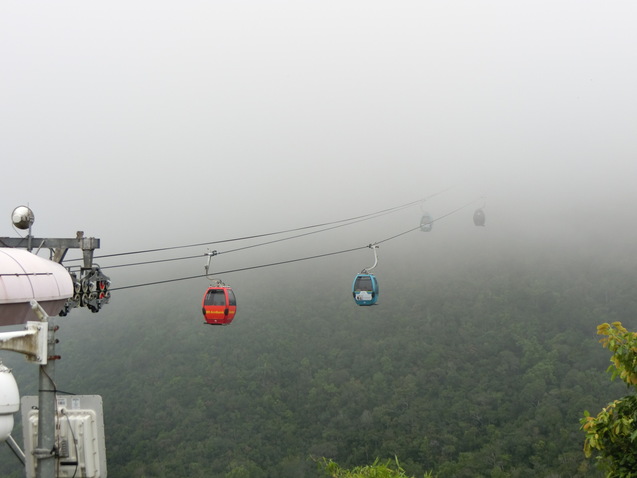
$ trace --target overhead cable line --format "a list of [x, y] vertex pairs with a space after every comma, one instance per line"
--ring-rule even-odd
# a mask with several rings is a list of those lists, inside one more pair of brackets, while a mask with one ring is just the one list
[[385, 213], [393, 212], [413, 205], [423, 201], [419, 200], [406, 204], [369, 214], [341, 220], [318, 224], [278, 231], [221, 240], [198, 243], [176, 246], [172, 246], [160, 248], [135, 251], [97, 256], [95, 258], [103, 258], [147, 253], [193, 247], [199, 247], [208, 245], [226, 243], [260, 238], [315, 228], [329, 225], [342, 223], [359, 219], [376, 216]]
[[[225, 274], [250, 270], [280, 265], [297, 262], [325, 257], [335, 255], [347, 253], [359, 250], [365, 249], [370, 246], [361, 246], [355, 248], [327, 253], [300, 258], [260, 265], [247, 267], [231, 270], [221, 271], [215, 272], [215, 275]], [[114, 291], [140, 287], [167, 283], [200, 278], [205, 278], [207, 274], [202, 274], [191, 276], [164, 280], [125, 286], [109, 289]]]
[[[448, 213], [441, 216], [435, 219], [431, 220], [431, 223], [437, 222], [458, 212], [473, 204], [479, 200], [474, 200], [469, 202], [464, 205], [457, 208]], [[395, 235], [382, 240], [373, 244], [380, 244], [394, 239], [401, 236], [420, 229], [420, 226], [417, 226], [401, 233]]]
[[[376, 218], [394, 212], [399, 209], [400, 208], [395, 209], [389, 210], [373, 215], [366, 216], [349, 222], [331, 226], [317, 231], [308, 232], [284, 238], [238, 248], [227, 251], [222, 251], [218, 253], [230, 253], [257, 247], [264, 245], [271, 244], [314, 234], [331, 230]], [[413, 205], [411, 204], [400, 207], [401, 209]]]
[[191, 259], [200, 258], [206, 255], [204, 254], [198, 254], [196, 255], [184, 256], [172, 258], [143, 261], [133, 263], [119, 264], [107, 266], [103, 266], [100, 268], [104, 270], [109, 269], [134, 266], [145, 265], [167, 262], [184, 260]]
[[[230, 270], [215, 272], [216, 275], [226, 274], [269, 267], [303, 261], [315, 259], [362, 250], [394, 239], [402, 236], [419, 229], [419, 227], [416, 227], [369, 245], [361, 246], [353, 248], [300, 258], [253, 266]], [[151, 282], [137, 284], [119, 287], [110, 290], [115, 291], [174, 282], [188, 280], [203, 278], [207, 277], [205, 273], [197, 275]], [[448, 217], [477, 202], [474, 200], [439, 217], [437, 221]]]
[[[333, 222], [328, 224], [337, 224], [315, 231], [307, 232], [279, 239], [259, 243], [241, 247], [225, 251], [217, 251], [216, 255], [231, 253], [249, 249], [294, 239], [331, 230], [376, 218], [396, 211], [397, 210], [413, 205], [411, 202], [410, 204], [396, 207], [380, 212], [353, 219], [348, 222], [340, 221]], [[207, 254], [201, 254], [165, 259], [161, 259], [108, 266], [101, 267], [104, 269], [152, 264], [166, 262], [199, 258]], [[310, 227], [319, 227], [317, 226], [307, 226]]]
[[[423, 202], [447, 191], [452, 188], [447, 188], [420, 199], [398, 206], [393, 207], [367, 214], [339, 220], [289, 229], [261, 234], [245, 236], [227, 239], [182, 245], [164, 247], [160, 248], [150, 249], [117, 253], [95, 256], [95, 259], [115, 257], [119, 256], [158, 252], [193, 247], [209, 246], [210, 245], [254, 239], [321, 227], [367, 219], [394, 212]], [[66, 261], [81, 260], [79, 259], [70, 259]]]

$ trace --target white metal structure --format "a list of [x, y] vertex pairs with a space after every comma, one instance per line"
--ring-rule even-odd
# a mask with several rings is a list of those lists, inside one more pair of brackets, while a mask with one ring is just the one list
[[63, 266], [57, 263], [40, 257], [25, 250], [13, 248], [0, 248], [0, 326], [22, 324], [30, 320], [38, 320], [30, 304], [30, 300], [36, 300], [48, 315], [53, 316], [58, 315], [65, 303], [74, 293], [73, 282], [69, 273]]
[[30, 362], [46, 366], [48, 357], [47, 354], [47, 336], [48, 329], [47, 324], [42, 322], [28, 321], [25, 326], [24, 330], [18, 331], [0, 332], [0, 349], [13, 351], [24, 354], [26, 359]]
[[13, 428], [14, 421], [13, 414], [19, 410], [20, 399], [17, 383], [10, 369], [5, 366], [0, 362], [0, 442], [5, 441], [10, 435]]
[[[99, 239], [84, 237], [83, 231], [78, 231], [75, 238], [36, 238], [30, 235], [35, 216], [27, 206], [20, 206], [12, 212], [13, 227], [29, 230], [26, 237], [13, 238], [1, 237], [0, 260], [0, 326], [26, 324], [25, 330], [0, 332], [0, 348], [24, 354], [28, 360], [39, 365], [38, 397], [34, 397], [28, 408], [32, 412], [26, 413], [23, 401], [23, 430], [29, 453], [25, 455], [8, 431], [6, 443], [26, 468], [28, 477], [42, 478], [81, 477], [106, 477], [106, 468], [101, 398], [99, 397], [99, 407], [79, 406], [79, 397], [74, 397], [69, 410], [58, 395], [55, 383], [55, 363], [60, 357], [55, 351], [57, 326], [52, 321], [54, 315], [66, 316], [70, 309], [81, 305], [96, 313], [109, 299], [109, 280], [93, 262], [93, 253], [99, 246]], [[84, 263], [79, 275], [68, 271], [61, 265], [67, 252], [70, 248], [81, 249]], [[51, 261], [30, 253], [36, 245], [38, 250], [49, 249]], [[0, 416], [9, 414], [0, 412]]]
[[[102, 402], [102, 398], [97, 395], [70, 395], [57, 397], [55, 439], [57, 453], [56, 460], [56, 477], [61, 478], [81, 477], [88, 478], [103, 478], [107, 476]], [[32, 478], [36, 476], [37, 461], [32, 455], [37, 446], [38, 424], [38, 397], [25, 395], [22, 399], [22, 421], [26, 462], [26, 478]]]

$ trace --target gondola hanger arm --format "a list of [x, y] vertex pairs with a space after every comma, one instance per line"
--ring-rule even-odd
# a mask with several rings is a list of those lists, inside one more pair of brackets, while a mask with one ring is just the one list
[[375, 244], [369, 244], [368, 247], [372, 249], [374, 253], [374, 264], [370, 267], [363, 269], [362, 273], [366, 274], [370, 271], [375, 268], [378, 262], [377, 249], [379, 248], [378, 244], [374, 243]]
[[212, 251], [208, 251], [205, 255], [208, 257], [207, 262], [204, 267], [205, 268], [205, 272], [206, 278], [207, 278], [212, 282], [216, 282], [220, 284], [223, 282], [219, 279], [216, 279], [212, 277], [210, 277], [210, 269], [211, 261], [212, 257], [218, 255], [218, 253], [216, 250]]

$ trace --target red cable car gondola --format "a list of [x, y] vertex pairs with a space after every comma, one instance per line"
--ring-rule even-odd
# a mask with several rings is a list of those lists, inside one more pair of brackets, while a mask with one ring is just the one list
[[202, 310], [206, 324], [214, 325], [227, 325], [231, 323], [235, 316], [237, 307], [235, 294], [230, 287], [221, 284], [216, 286], [210, 286], [207, 290], [202, 300]]
[[209, 273], [211, 257], [217, 255], [217, 251], [207, 252], [208, 260], [205, 269], [206, 275], [214, 284], [209, 286], [204, 295], [202, 301], [202, 311], [206, 324], [215, 325], [227, 325], [231, 323], [235, 316], [237, 307], [235, 295], [231, 287], [227, 286], [220, 280], [210, 278]]

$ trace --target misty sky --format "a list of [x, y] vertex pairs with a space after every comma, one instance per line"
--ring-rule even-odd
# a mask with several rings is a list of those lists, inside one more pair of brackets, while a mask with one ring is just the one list
[[0, 236], [16, 236], [8, 217], [15, 206], [28, 203], [36, 213], [35, 236], [72, 237], [78, 229], [102, 239], [102, 249], [117, 251], [218, 239], [344, 218], [402, 204], [451, 187], [452, 191], [430, 202], [437, 215], [484, 195], [492, 218], [533, 220], [552, 215], [558, 223], [568, 215], [590, 208], [592, 217], [622, 216], [632, 221], [637, 160], [637, 4], [633, 1], [380, 1], [376, 0], [268, 1], [6, 1], [0, 2], [0, 155], [3, 159]]

